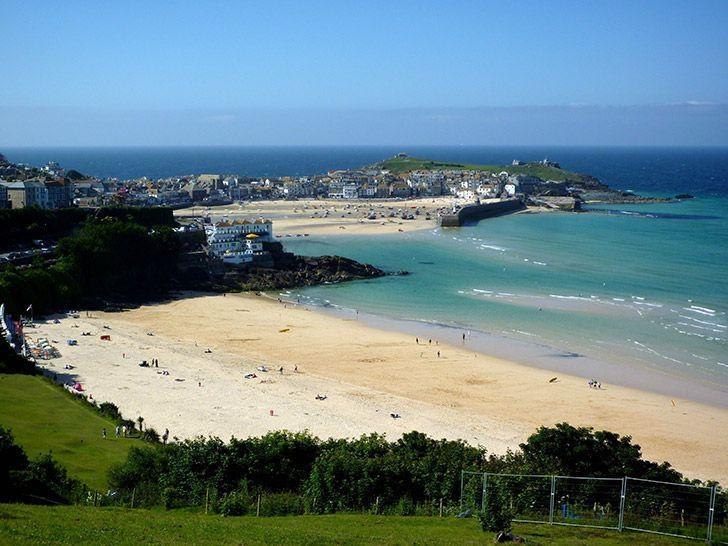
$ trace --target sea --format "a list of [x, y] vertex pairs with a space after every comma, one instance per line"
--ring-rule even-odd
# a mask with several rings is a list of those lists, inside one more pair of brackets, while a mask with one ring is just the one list
[[728, 148], [475, 147], [366, 146], [362, 147], [39, 148], [1, 150], [11, 161], [39, 165], [51, 160], [91, 175], [124, 179], [143, 176], [154, 178], [193, 173], [226, 173], [256, 176], [304, 175], [367, 165], [400, 152], [446, 161], [491, 164], [550, 159], [569, 170], [592, 174], [615, 188], [650, 196], [671, 196], [688, 192], [696, 198], [676, 202], [633, 205], [593, 205], [583, 213], [518, 214], [486, 220], [460, 228], [437, 229], [372, 237], [344, 235], [283, 239], [288, 250], [307, 255], [339, 254], [392, 271], [406, 270], [409, 275], [283, 292], [284, 297], [381, 328], [401, 330], [418, 337], [458, 343], [489, 354], [561, 373], [574, 373], [588, 379], [631, 386], [728, 407]]

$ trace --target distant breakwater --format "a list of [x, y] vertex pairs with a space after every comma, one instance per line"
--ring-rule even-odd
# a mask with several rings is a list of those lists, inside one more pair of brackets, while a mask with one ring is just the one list
[[476, 222], [482, 219], [507, 214], [525, 209], [524, 203], [518, 199], [508, 199], [501, 201], [467, 205], [458, 210], [457, 213], [445, 215], [441, 216], [441, 227], [459, 227], [468, 222]]

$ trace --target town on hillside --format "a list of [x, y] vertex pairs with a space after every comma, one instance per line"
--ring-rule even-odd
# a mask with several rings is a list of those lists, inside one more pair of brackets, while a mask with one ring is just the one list
[[[498, 198], [517, 198], [541, 201], [551, 198], [568, 198], [565, 206], [558, 199], [553, 201], [561, 208], [576, 209], [580, 188], [571, 187], [568, 181], [543, 179], [529, 174], [515, 173], [507, 167], [494, 171], [463, 168], [414, 169], [402, 172], [388, 169], [386, 161], [374, 166], [350, 170], [336, 170], [309, 176], [256, 177], [234, 174], [201, 174], [152, 179], [146, 177], [124, 180], [113, 178], [101, 179], [83, 174], [75, 170], [66, 170], [56, 162], [50, 162], [40, 168], [22, 164], [13, 164], [0, 154], [0, 208], [19, 208], [30, 206], [51, 209], [71, 207], [93, 207], [119, 205], [144, 207], [159, 206], [182, 208], [198, 205], [209, 206], [224, 205], [242, 201], [317, 198], [349, 200], [365, 199], [398, 199], [422, 197], [451, 196], [467, 201]], [[558, 164], [544, 160], [534, 164], [559, 169]], [[514, 159], [512, 166], [530, 165]], [[396, 159], [402, 159], [406, 154], [399, 154]]]

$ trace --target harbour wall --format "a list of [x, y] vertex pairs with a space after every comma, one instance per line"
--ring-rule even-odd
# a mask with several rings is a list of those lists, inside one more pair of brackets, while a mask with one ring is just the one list
[[459, 227], [468, 222], [476, 222], [482, 219], [507, 214], [521, 210], [526, 207], [520, 199], [508, 199], [500, 201], [486, 203], [467, 205], [463, 207], [456, 213], [441, 216], [441, 227]]

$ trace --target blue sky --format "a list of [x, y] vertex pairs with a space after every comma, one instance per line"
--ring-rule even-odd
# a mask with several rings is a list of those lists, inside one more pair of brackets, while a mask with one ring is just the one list
[[156, 144], [368, 144], [406, 143], [439, 144], [728, 144], [728, 1], [435, 2], [317, 1], [277, 2], [104, 2], [4, 0], [0, 22], [0, 64], [3, 76], [0, 88], [0, 146]]

